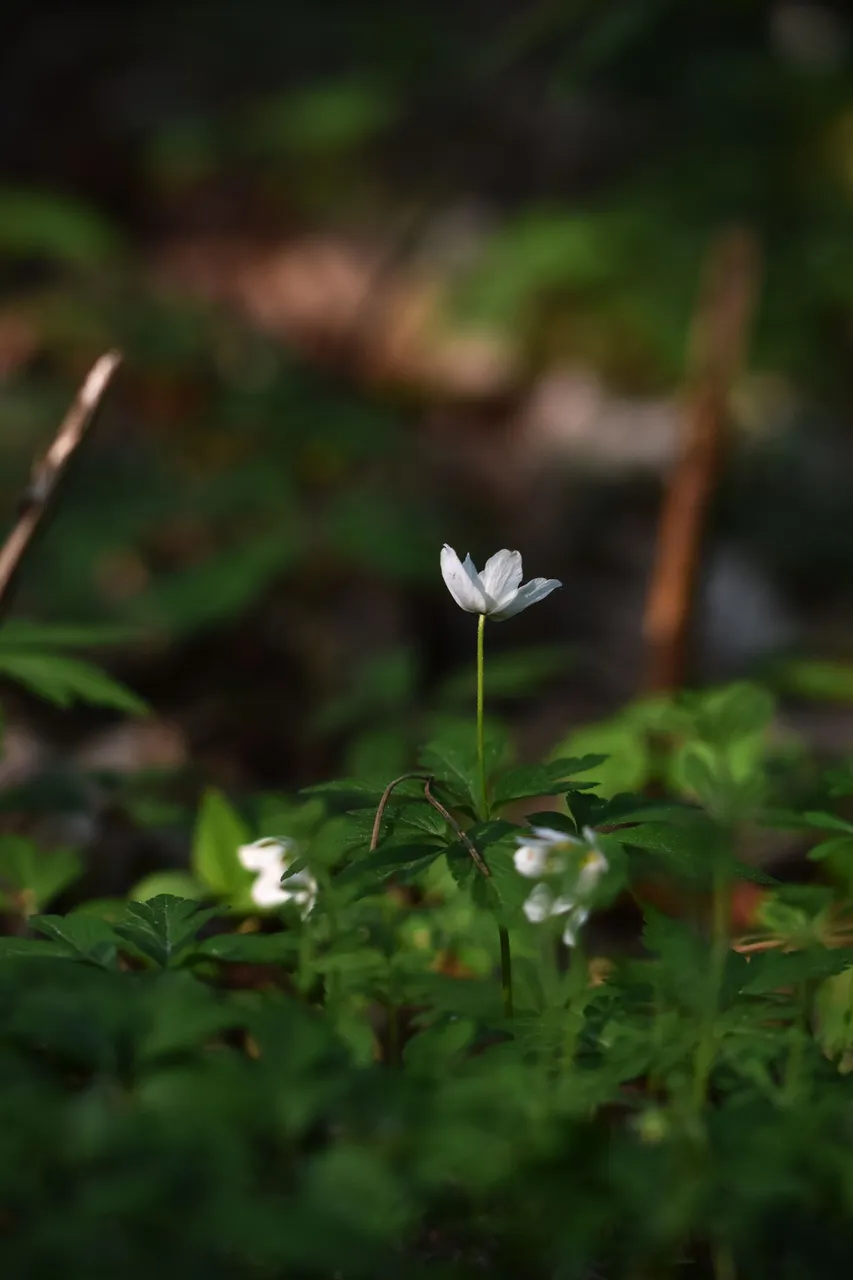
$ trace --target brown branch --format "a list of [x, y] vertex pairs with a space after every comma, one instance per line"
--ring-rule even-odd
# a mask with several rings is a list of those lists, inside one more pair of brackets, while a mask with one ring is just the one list
[[668, 481], [659, 524], [655, 559], [647, 597], [643, 628], [646, 647], [645, 693], [669, 692], [684, 685], [688, 674], [688, 648], [691, 620], [706, 516], [719, 475], [725, 448], [730, 389], [743, 359], [757, 289], [759, 260], [757, 244], [748, 232], [736, 230], [723, 234], [712, 248], [691, 337], [688, 374], [689, 384], [681, 451]]
[[78, 448], [112, 378], [121, 361], [120, 353], [113, 351], [100, 357], [89, 372], [46, 454], [34, 467], [30, 482], [20, 502], [17, 519], [0, 551], [0, 614], [9, 606], [16, 573], [30, 544], [48, 509], [51, 500], [70, 458]]
[[433, 796], [430, 789], [433, 779], [429, 777], [425, 779], [424, 795], [427, 800], [452, 828], [471, 856], [476, 866], [483, 876], [487, 878], [491, 876], [491, 872], [481, 855], [467, 835], [444, 806]]
[[489, 877], [491, 873], [482, 856], [450, 813], [431, 792], [432, 776], [415, 772], [411, 772], [400, 776], [389, 783], [381, 794], [374, 821], [369, 848], [370, 852], [374, 852], [378, 844], [382, 818], [394, 788], [404, 781], [410, 779], [416, 779], [424, 783], [424, 798], [444, 819], [452, 828], [457, 837], [466, 848], [478, 869], [485, 877]]
[[410, 779], [424, 780], [424, 775], [410, 772], [402, 775], [391, 781], [384, 790], [380, 798], [375, 817], [369, 847], [369, 852], [374, 852], [378, 844], [382, 818], [394, 788], [404, 781]]

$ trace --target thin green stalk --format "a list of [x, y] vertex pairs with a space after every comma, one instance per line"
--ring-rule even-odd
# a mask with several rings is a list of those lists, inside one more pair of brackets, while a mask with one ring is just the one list
[[477, 645], [477, 746], [482, 820], [487, 822], [489, 815], [489, 806], [486, 774], [484, 724], [484, 637], [486, 614], [480, 614], [478, 620]]
[[696, 1052], [693, 1099], [697, 1115], [701, 1112], [705, 1104], [708, 1084], [715, 1056], [715, 1026], [726, 962], [730, 945], [729, 930], [730, 896], [730, 880], [721, 861], [714, 878], [712, 914], [712, 939], [708, 989], [699, 1044]]
[[563, 1046], [563, 1058], [564, 1068], [570, 1069], [574, 1061], [584, 1019], [584, 1012], [587, 1004], [589, 978], [586, 956], [578, 940], [572, 952], [569, 974], [569, 995], [566, 1022], [566, 1030]]
[[508, 931], [504, 925], [499, 925], [500, 950], [501, 962], [501, 981], [504, 1011], [505, 1016], [510, 1020], [514, 1015], [512, 977], [512, 964], [509, 935]]
[[[489, 805], [486, 770], [484, 720], [484, 638], [486, 618], [485, 614], [480, 614], [478, 620], [477, 643], [477, 751], [480, 797], [480, 815], [483, 822], [489, 819]], [[512, 981], [512, 965], [509, 935], [507, 928], [501, 924], [499, 930], [501, 969], [501, 983], [504, 1013], [508, 1019], [513, 1017], [514, 1011]]]
[[804, 981], [798, 984], [796, 990], [797, 1016], [792, 1030], [794, 1034], [787, 1062], [782, 1097], [787, 1104], [795, 1102], [802, 1084], [803, 1064], [806, 1042], [809, 1030], [810, 984]]

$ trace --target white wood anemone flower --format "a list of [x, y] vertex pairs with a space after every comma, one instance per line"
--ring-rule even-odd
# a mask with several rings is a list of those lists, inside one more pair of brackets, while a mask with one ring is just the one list
[[570, 947], [576, 945], [578, 932], [588, 918], [590, 901], [600, 880], [609, 868], [607, 859], [596, 843], [594, 830], [584, 827], [581, 839], [553, 829], [534, 827], [532, 836], [518, 836], [519, 846], [514, 856], [514, 863], [520, 874], [530, 878], [545, 876], [562, 876], [565, 885], [567, 872], [574, 870], [574, 878], [570, 881], [569, 892], [558, 895], [543, 881], [536, 885], [523, 905], [524, 914], [533, 923], [542, 923], [550, 918], [565, 915], [566, 919], [562, 937], [564, 944]]
[[240, 846], [238, 850], [239, 861], [246, 870], [258, 873], [251, 890], [252, 901], [259, 907], [268, 910], [291, 902], [299, 908], [303, 920], [309, 915], [316, 901], [318, 886], [316, 880], [307, 868], [298, 871], [283, 884], [282, 879], [290, 865], [295, 861], [296, 853], [294, 844], [290, 840], [275, 838], [262, 838], [252, 843]]
[[462, 562], [453, 548], [445, 544], [441, 552], [441, 570], [444, 581], [455, 602], [466, 612], [483, 615], [495, 621], [503, 621], [521, 612], [529, 606], [542, 600], [562, 584], [556, 579], [534, 578], [522, 586], [522, 560], [520, 552], [503, 549], [489, 558], [482, 572], [478, 572], [469, 554]]

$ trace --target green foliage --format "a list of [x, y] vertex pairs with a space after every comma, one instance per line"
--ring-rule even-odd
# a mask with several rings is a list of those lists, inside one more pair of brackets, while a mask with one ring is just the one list
[[41, 850], [30, 840], [14, 835], [2, 835], [0, 839], [0, 909], [25, 916], [41, 911], [79, 878], [83, 868], [79, 856], [69, 849]]
[[20, 259], [46, 260], [72, 266], [91, 266], [115, 260], [119, 246], [119, 236], [96, 210], [57, 192], [6, 189], [0, 190], [0, 253]]
[[192, 841], [191, 869], [198, 882], [213, 895], [227, 899], [244, 897], [252, 875], [243, 869], [237, 858], [238, 847], [251, 841], [248, 828], [222, 794], [214, 789], [209, 789], [203, 797], [199, 809]]
[[38, 625], [14, 619], [0, 627], [0, 674], [21, 683], [41, 697], [63, 708], [80, 702], [117, 710], [134, 715], [145, 715], [148, 709], [141, 699], [95, 666], [62, 653], [64, 647], [111, 643], [126, 636], [126, 631], [112, 629]]

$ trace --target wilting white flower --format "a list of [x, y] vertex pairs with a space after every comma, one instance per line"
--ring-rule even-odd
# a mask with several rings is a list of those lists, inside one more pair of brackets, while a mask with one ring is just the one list
[[482, 573], [478, 572], [470, 556], [461, 561], [453, 548], [445, 544], [441, 553], [441, 571], [446, 585], [457, 604], [465, 611], [486, 616], [496, 621], [506, 620], [544, 598], [562, 584], [556, 579], [535, 578], [522, 586], [522, 560], [519, 551], [501, 550], [488, 559]]
[[573, 851], [585, 850], [576, 860], [576, 874], [570, 893], [556, 896], [548, 885], [542, 881], [535, 887], [523, 905], [524, 913], [532, 923], [542, 923], [549, 918], [565, 915], [566, 919], [562, 937], [566, 946], [576, 945], [578, 932], [589, 916], [588, 903], [599, 881], [608, 869], [607, 859], [595, 843], [595, 831], [584, 827], [582, 840], [552, 829], [535, 827], [533, 836], [518, 837], [520, 846], [514, 856], [516, 869], [523, 875], [533, 878], [545, 875], [564, 875], [570, 869], [570, 856]]
[[251, 898], [260, 908], [271, 909], [291, 901], [300, 908], [303, 919], [307, 917], [315, 903], [318, 887], [316, 881], [307, 868], [298, 871], [282, 885], [282, 877], [295, 859], [295, 849], [292, 841], [275, 838], [263, 838], [238, 848], [238, 858], [246, 870], [258, 873], [251, 890]]

